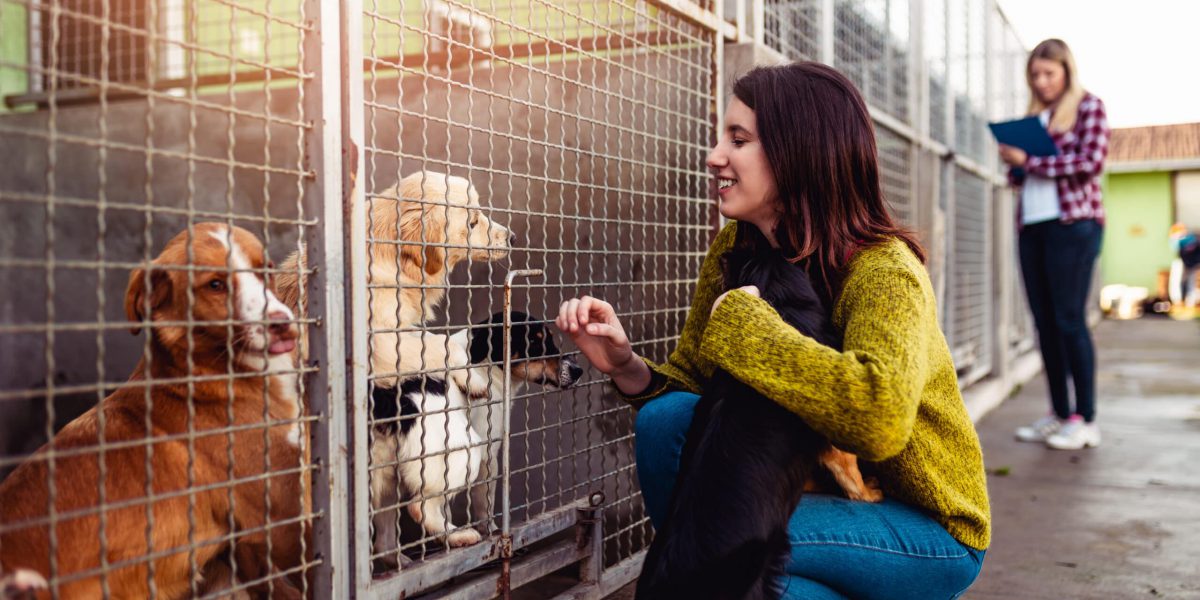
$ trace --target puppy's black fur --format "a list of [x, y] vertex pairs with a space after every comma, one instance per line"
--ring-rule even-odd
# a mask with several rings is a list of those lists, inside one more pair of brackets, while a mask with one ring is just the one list
[[[520, 311], [513, 311], [511, 319], [512, 323], [511, 350], [514, 361], [560, 356], [561, 352], [544, 323], [528, 314]], [[503, 313], [497, 312], [488, 319], [477, 323], [472, 333], [469, 351], [472, 364], [480, 364], [489, 360], [496, 363], [504, 362], [503, 335]], [[572, 381], [577, 380], [582, 373], [582, 368], [572, 362], [568, 368]], [[557, 385], [560, 383], [543, 378], [529, 383]], [[480, 327], [486, 327], [486, 334], [481, 335], [479, 331]]]
[[[651, 543], [637, 586], [639, 600], [712, 599], [727, 600], [779, 598], [779, 586], [789, 548], [786, 527], [825, 440], [798, 417], [722, 370], [715, 372], [697, 405], [684, 449], [667, 521]], [[725, 257], [726, 288], [754, 285], [787, 323], [826, 346], [840, 347], [840, 338], [804, 270], [775, 254], [765, 257], [735, 250]]]
[[[375, 387], [372, 391], [372, 414], [377, 433], [392, 435], [399, 429], [400, 433], [406, 435], [410, 430], [419, 411], [414, 396], [418, 401], [424, 393], [445, 395], [447, 386], [445, 379], [429, 376], [418, 376], [402, 381], [399, 395], [394, 388]], [[524, 360], [558, 356], [561, 352], [544, 323], [524, 312], [513, 311], [511, 346], [514, 362]], [[488, 361], [499, 363], [504, 361], [503, 334], [503, 313], [497, 312], [487, 319], [478, 322], [471, 338], [469, 351], [471, 363], [477, 365]], [[573, 383], [583, 372], [579, 366], [571, 362], [567, 367]], [[532, 383], [559, 385], [558, 381], [542, 377]], [[482, 335], [480, 329], [486, 330]]]
[[375, 387], [372, 391], [372, 414], [376, 432], [380, 434], [394, 435], [399, 427], [401, 434], [407, 434], [414, 424], [414, 420], [420, 411], [413, 399], [414, 395], [419, 398], [425, 394], [446, 395], [446, 381], [437, 377], [419, 376], [403, 381], [398, 395], [395, 388]]

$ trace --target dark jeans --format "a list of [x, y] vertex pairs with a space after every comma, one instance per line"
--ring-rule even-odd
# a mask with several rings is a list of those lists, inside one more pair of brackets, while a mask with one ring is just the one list
[[[1019, 250], [1024, 284], [1037, 331], [1053, 409], [1058, 418], [1065, 419], [1076, 413], [1089, 423], [1095, 418], [1095, 350], [1086, 321], [1086, 306], [1095, 262], [1099, 252], [1103, 235], [1103, 227], [1094, 220], [1080, 220], [1066, 225], [1056, 220], [1024, 226], [1019, 236]], [[1075, 393], [1075, 407], [1072, 411], [1067, 388], [1068, 373], [1072, 376]]]

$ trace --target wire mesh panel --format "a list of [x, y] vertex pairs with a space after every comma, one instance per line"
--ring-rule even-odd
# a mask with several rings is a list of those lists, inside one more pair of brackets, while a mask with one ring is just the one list
[[948, 9], [946, 0], [926, 0], [923, 7], [924, 19], [922, 26], [924, 38], [924, 58], [928, 72], [927, 99], [929, 110], [928, 132], [931, 138], [942, 143], [948, 143], [948, 128], [947, 124], [949, 75], [948, 64], [949, 42], [947, 13]]
[[45, 579], [53, 597], [203, 597], [236, 593], [309, 593], [315, 565], [310, 535], [315, 515], [309, 499], [316, 470], [311, 457], [306, 381], [326, 358], [307, 332], [321, 314], [310, 312], [306, 289], [281, 300], [273, 283], [303, 274], [276, 267], [305, 240], [319, 240], [314, 149], [311, 53], [315, 43], [313, 3], [279, 6], [196, 0], [154, 2], [7, 0], [0, 2], [0, 26], [30, 43], [22, 49], [5, 42], [0, 72], [10, 113], [0, 114], [0, 224], [0, 279], [6, 282], [0, 315], [0, 575], [24, 568]]
[[992, 119], [1006, 119], [1015, 118], [1024, 113], [1027, 107], [1028, 93], [1024, 75], [1025, 71], [1026, 53], [1014, 31], [1004, 18], [998, 15], [988, 21], [992, 31], [988, 56], [991, 66], [989, 70]]
[[766, 0], [764, 4], [763, 25], [764, 43], [792, 60], [816, 60], [820, 59], [821, 37], [821, 2], [817, 0]]
[[916, 201], [913, 197], [913, 180], [914, 174], [912, 148], [912, 142], [884, 127], [876, 127], [881, 182], [884, 195], [893, 216], [901, 222], [911, 227], [916, 225]]
[[[43, 72], [39, 88], [48, 90], [50, 77], [57, 80], [53, 83], [60, 89], [81, 87], [80, 75], [100, 80], [102, 74], [111, 80], [124, 82], [145, 79], [147, 67], [144, 36], [138, 36], [136, 32], [147, 30], [148, 9], [144, 4], [127, 0], [113, 0], [104, 11], [100, 2], [63, 0], [59, 2], [57, 14], [43, 11], [35, 11], [36, 18], [30, 21], [38, 27], [33, 36], [38, 42], [35, 47], [39, 63], [49, 65], [54, 60], [57, 69], [75, 76], [61, 76]], [[108, 56], [107, 64], [101, 65], [101, 44], [105, 45]]]
[[908, 80], [909, 44], [909, 25], [908, 2], [899, 0], [839, 0], [835, 2], [834, 29], [834, 66], [848, 76], [860, 90], [868, 103], [905, 122], [910, 121]]
[[[633, 470], [632, 412], [559, 336], [551, 324], [563, 300], [589, 293], [613, 303], [639, 353], [662, 360], [681, 329], [697, 272], [716, 223], [703, 162], [713, 131], [715, 36], [711, 31], [643, 2], [581, 0], [570, 2], [408, 2], [367, 0], [362, 3], [364, 190], [368, 235], [363, 287], [369, 305], [368, 338], [370, 365], [366, 398], [355, 398], [370, 457], [362, 465], [371, 489], [356, 499], [356, 519], [371, 526], [356, 548], [359, 593], [383, 596], [419, 592], [491, 560], [529, 553], [544, 557], [533, 569], [555, 569], [574, 562], [614, 566], [637, 554], [650, 538]], [[596, 548], [575, 544], [578, 507], [599, 503], [603, 538]], [[540, 276], [515, 280], [508, 352], [504, 350], [504, 275], [515, 269], [540, 269]], [[496, 593], [496, 570], [468, 575], [491, 580], [460, 592], [466, 597]], [[506, 426], [503, 384], [507, 357], [512, 403]]]
[[988, 144], [987, 117], [985, 108], [986, 90], [986, 56], [984, 46], [988, 14], [984, 9], [984, 0], [972, 0], [961, 3], [951, 3], [949, 12], [951, 37], [950, 62], [952, 89], [954, 97], [955, 144], [959, 152], [977, 161], [983, 161]]
[[[1028, 90], [1025, 77], [1026, 52], [1012, 27], [1002, 15], [996, 14], [988, 21], [991, 32], [988, 51], [991, 119], [1004, 120], [1018, 117], [1027, 110]], [[1011, 356], [1017, 356], [1033, 347], [1035, 333], [1022, 283], [1016, 247], [1015, 214], [1009, 211], [1008, 214], [996, 213], [996, 218], [1002, 221], [996, 230], [1000, 235], [1009, 236], [1009, 244], [997, 243], [996, 248], [1010, 248], [1009, 259], [997, 262], [996, 284], [1002, 292], [1010, 295], [1009, 312], [1003, 320], [1007, 328], [999, 333], [1004, 336], [1001, 348], [1006, 348]], [[1002, 205], [1011, 207], [1019, 199], [1007, 185], [996, 187], [997, 207], [1001, 198], [1007, 199]], [[1008, 168], [997, 160], [999, 170]]]
[[961, 379], [969, 380], [990, 369], [992, 356], [992, 314], [991, 231], [989, 188], [983, 179], [961, 168], [956, 168], [954, 187], [956, 193], [953, 228], [954, 242], [954, 255], [949, 264], [951, 269], [950, 294], [951, 303], [947, 337]]

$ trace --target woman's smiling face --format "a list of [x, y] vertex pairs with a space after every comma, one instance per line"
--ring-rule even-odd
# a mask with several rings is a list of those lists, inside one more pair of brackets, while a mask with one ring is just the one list
[[754, 111], [735, 97], [726, 109], [724, 126], [720, 138], [707, 157], [706, 164], [716, 178], [719, 208], [720, 213], [727, 218], [754, 224], [774, 244], [774, 229], [779, 219], [781, 211], [776, 184], [764, 148], [758, 135]]

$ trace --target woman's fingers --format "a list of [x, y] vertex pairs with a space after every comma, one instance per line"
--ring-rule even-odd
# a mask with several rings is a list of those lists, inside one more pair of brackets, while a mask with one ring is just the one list
[[585, 295], [580, 299], [580, 303], [576, 309], [576, 316], [579, 327], [586, 327], [589, 323], [596, 322], [611, 323], [614, 319], [615, 314], [611, 305], [603, 300]]
[[586, 329], [587, 325], [594, 323], [617, 324], [613, 307], [605, 301], [585, 295], [580, 298], [571, 299], [561, 303], [558, 316], [556, 317], [555, 322], [559, 329], [565, 332], [573, 334]]
[[568, 305], [568, 301], [563, 301], [560, 305], [559, 313], [557, 315], [555, 319], [555, 324], [560, 331], [566, 331], [566, 313]]
[[618, 344], [625, 342], [625, 336], [622, 330], [606, 323], [595, 322], [586, 326], [585, 332], [590, 335], [598, 337], [605, 337], [609, 339], [611, 343]]
[[567, 307], [565, 311], [565, 317], [569, 332], [573, 333], [578, 331], [578, 323], [577, 314], [578, 308], [581, 303], [581, 299], [572, 299], [567, 302]]

